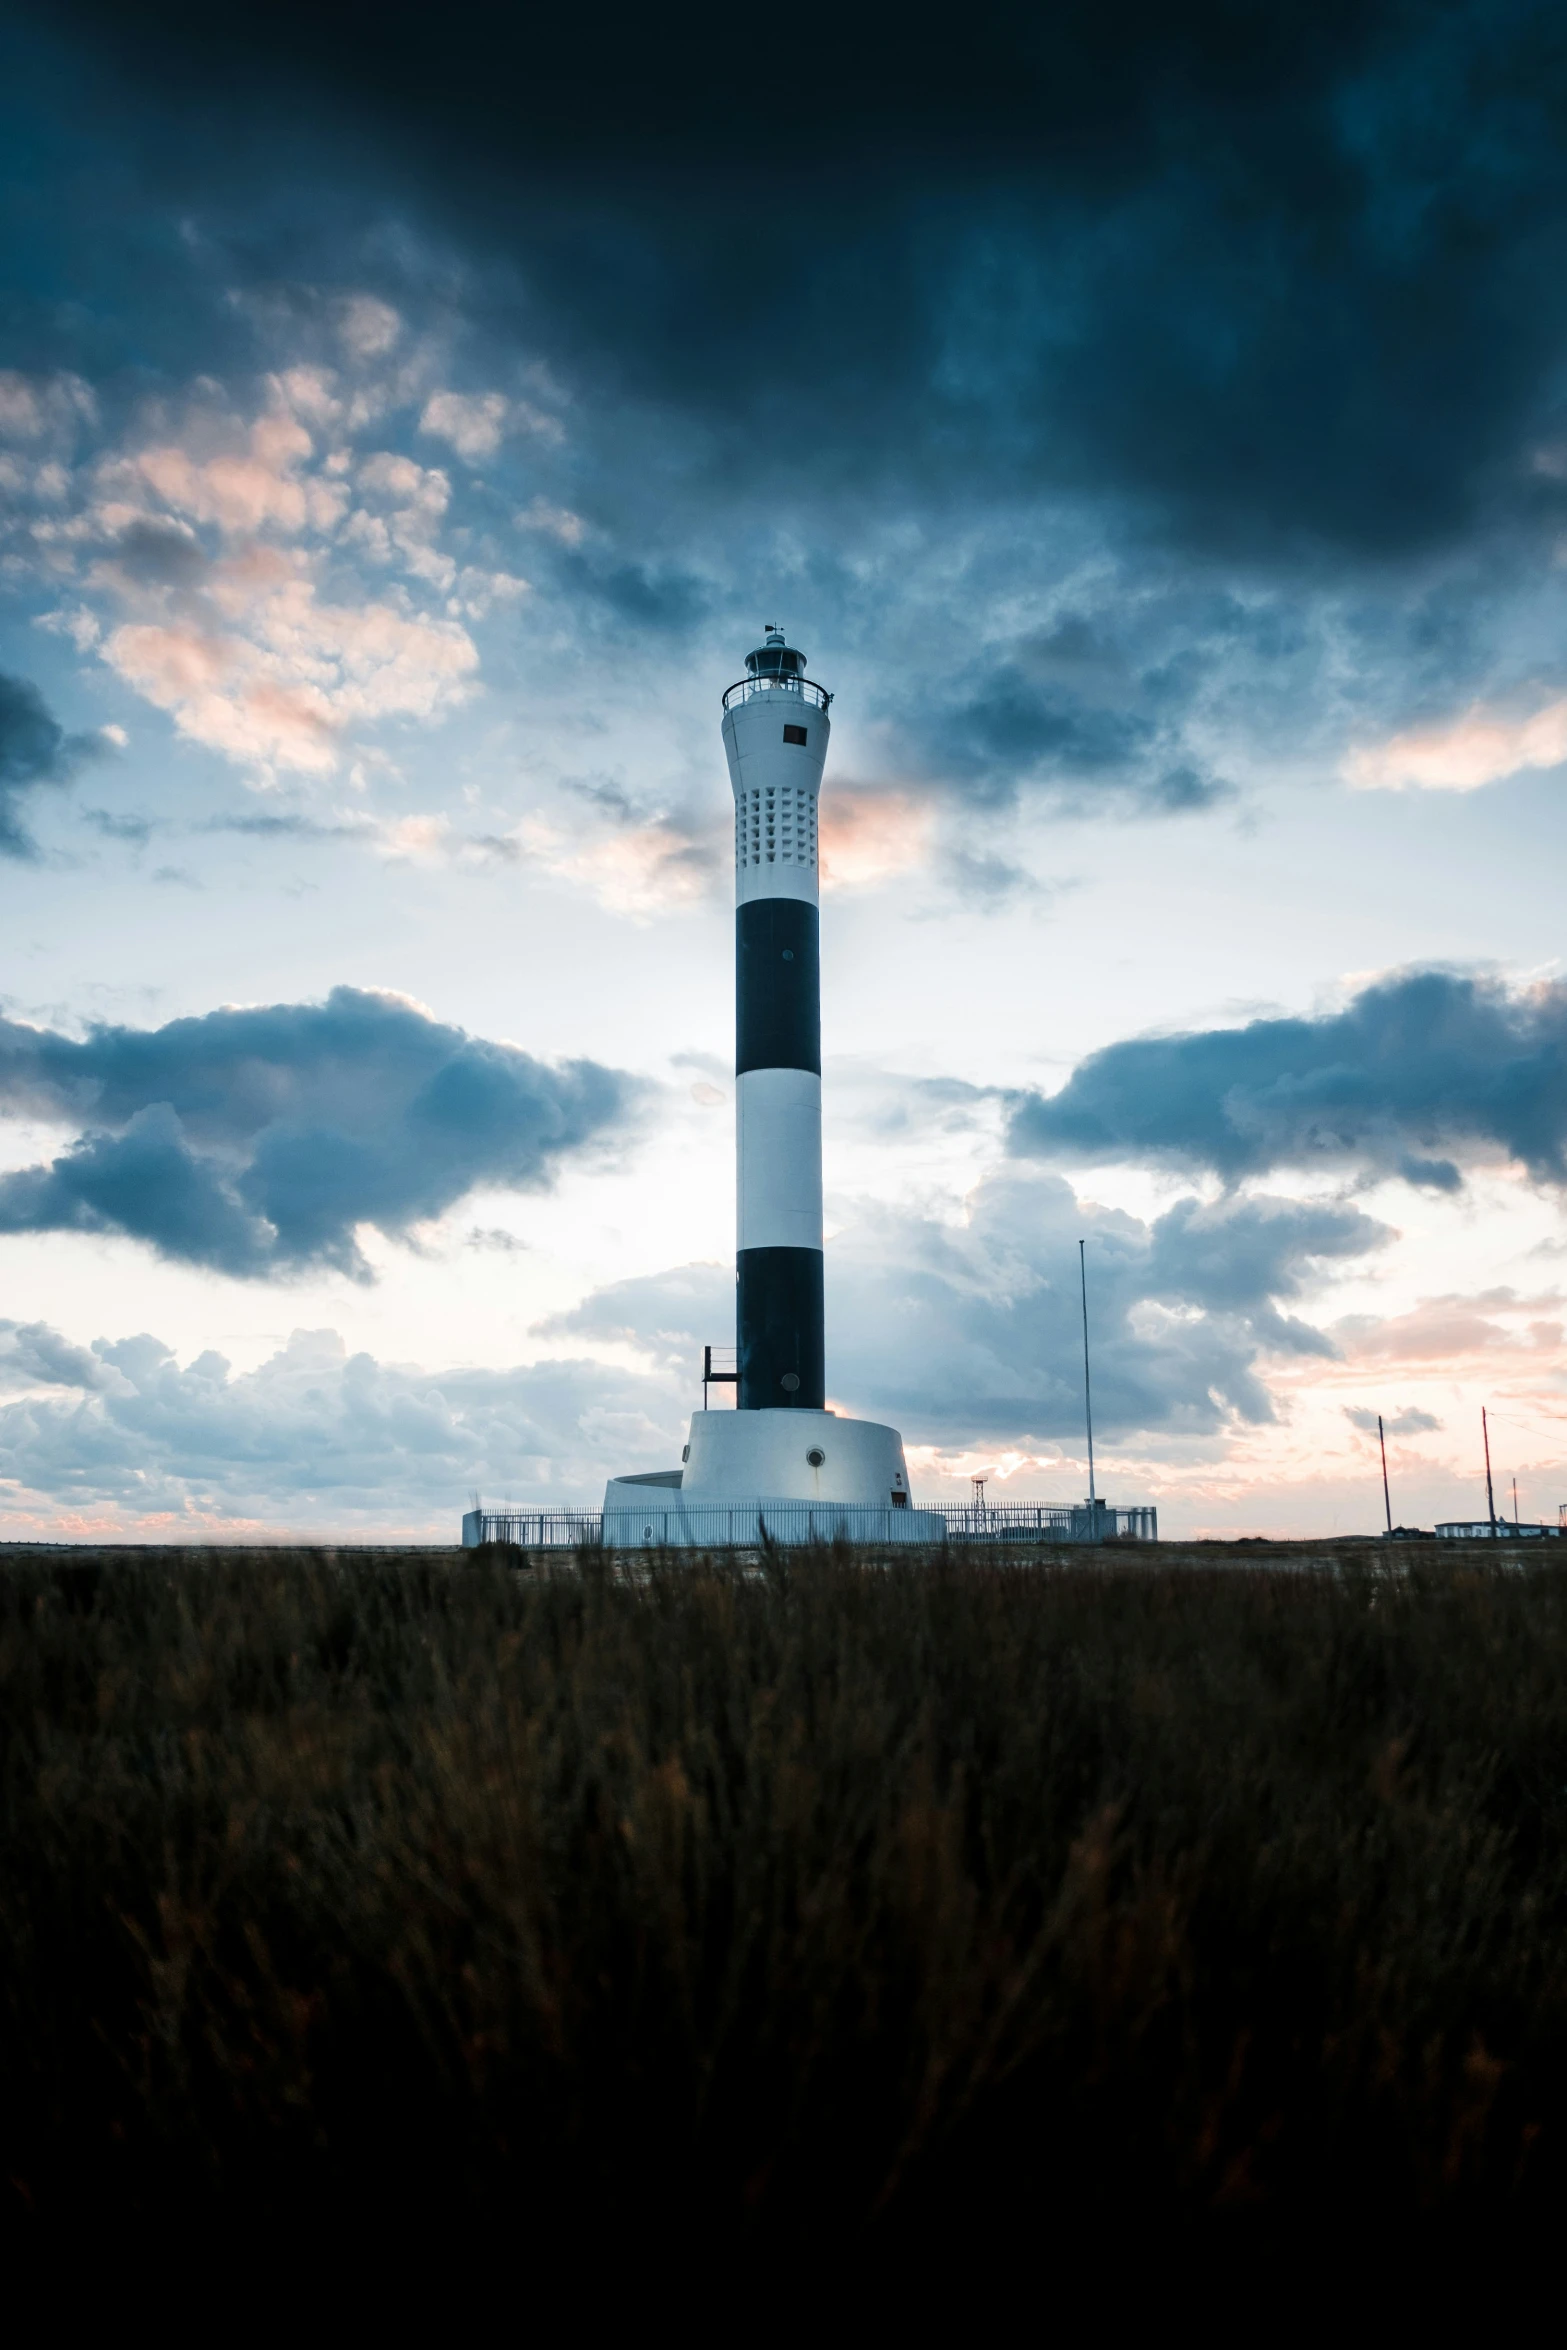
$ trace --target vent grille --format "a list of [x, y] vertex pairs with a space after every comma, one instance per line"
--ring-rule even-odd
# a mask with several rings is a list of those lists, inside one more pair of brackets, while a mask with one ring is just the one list
[[776, 786], [753, 788], [736, 800], [736, 870], [779, 864], [815, 869], [818, 857], [816, 796], [808, 791]]

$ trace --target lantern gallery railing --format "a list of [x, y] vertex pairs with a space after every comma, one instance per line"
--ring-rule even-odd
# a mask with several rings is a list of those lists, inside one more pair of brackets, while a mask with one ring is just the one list
[[787, 694], [794, 701], [803, 701], [809, 706], [827, 710], [834, 696], [827, 690], [807, 679], [786, 675], [763, 675], [744, 678], [727, 689], [723, 697], [722, 707], [726, 711], [737, 703], [752, 700], [763, 695]]
[[1001, 1505], [994, 1507], [885, 1508], [825, 1503], [680, 1503], [677, 1489], [651, 1489], [647, 1504], [607, 1514], [588, 1512], [471, 1511], [463, 1519], [463, 1546], [500, 1543], [526, 1549], [635, 1548], [755, 1549], [770, 1544], [797, 1546], [836, 1540], [902, 1546], [1054, 1543], [1157, 1542], [1157, 1510], [1153, 1507], [1114, 1508], [1108, 1505]]

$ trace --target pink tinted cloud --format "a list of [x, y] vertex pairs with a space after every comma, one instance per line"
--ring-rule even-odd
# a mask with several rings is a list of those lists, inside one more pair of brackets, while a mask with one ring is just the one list
[[1523, 717], [1507, 716], [1477, 704], [1448, 724], [1396, 733], [1385, 744], [1358, 749], [1345, 761], [1345, 777], [1356, 788], [1470, 791], [1524, 770], [1549, 768], [1567, 761], [1567, 698], [1560, 698]]
[[886, 787], [853, 787], [824, 792], [819, 811], [819, 853], [823, 885], [833, 888], [870, 887], [913, 870], [929, 861], [936, 819], [933, 808], [903, 790]]
[[292, 415], [274, 411], [251, 426], [246, 450], [201, 457], [174, 443], [141, 450], [132, 462], [134, 470], [172, 512], [193, 522], [213, 524], [226, 533], [255, 533], [270, 527], [288, 535], [333, 528], [347, 509], [347, 494], [340, 482], [300, 474], [299, 466], [314, 453], [311, 437]]
[[213, 568], [192, 612], [156, 621], [124, 623], [104, 643], [104, 658], [145, 698], [171, 714], [181, 734], [244, 763], [324, 776], [339, 765], [338, 737], [354, 723], [398, 717], [430, 718], [462, 697], [478, 665], [477, 650], [459, 623], [408, 612], [383, 602], [347, 607], [322, 601], [303, 560], [254, 547]]
[[669, 912], [697, 901], [711, 892], [720, 869], [714, 844], [675, 817], [662, 816], [600, 830], [574, 828], [569, 832], [541, 817], [527, 818], [507, 837], [519, 854], [555, 876], [575, 884], [612, 911], [642, 916]]
[[1477, 1357], [1560, 1344], [1560, 1324], [1541, 1318], [1540, 1309], [1558, 1303], [1554, 1296], [1520, 1298], [1506, 1288], [1467, 1296], [1455, 1294], [1424, 1299], [1410, 1311], [1373, 1322], [1356, 1316], [1337, 1325], [1333, 1333], [1348, 1360], [1379, 1358], [1428, 1367], [1446, 1366], [1456, 1372]]

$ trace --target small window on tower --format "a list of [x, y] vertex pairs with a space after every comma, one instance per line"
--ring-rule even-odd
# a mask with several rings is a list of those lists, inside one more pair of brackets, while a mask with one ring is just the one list
[[783, 739], [785, 743], [803, 746], [807, 744], [807, 729], [801, 725], [786, 724], [783, 729]]

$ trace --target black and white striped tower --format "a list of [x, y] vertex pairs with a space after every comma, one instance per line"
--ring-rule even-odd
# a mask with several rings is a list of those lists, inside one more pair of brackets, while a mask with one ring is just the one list
[[736, 883], [737, 1340], [739, 1409], [822, 1409], [825, 1405], [818, 849], [817, 803], [830, 732], [828, 693], [805, 676], [805, 656], [767, 623], [764, 644], [746, 657], [747, 675], [724, 695], [722, 728], [735, 803]]
[[722, 728], [735, 804], [736, 876], [737, 1337], [737, 1411], [709, 1408], [706, 1377], [679, 1468], [636, 1471], [607, 1480], [602, 1525], [605, 1546], [703, 1545], [844, 1536], [876, 1542], [940, 1538], [943, 1523], [913, 1508], [902, 1440], [896, 1428], [827, 1409], [825, 1402], [818, 861], [818, 798], [829, 739], [829, 694], [805, 676], [805, 656], [768, 623], [763, 645], [746, 657], [746, 675], [724, 695]]

